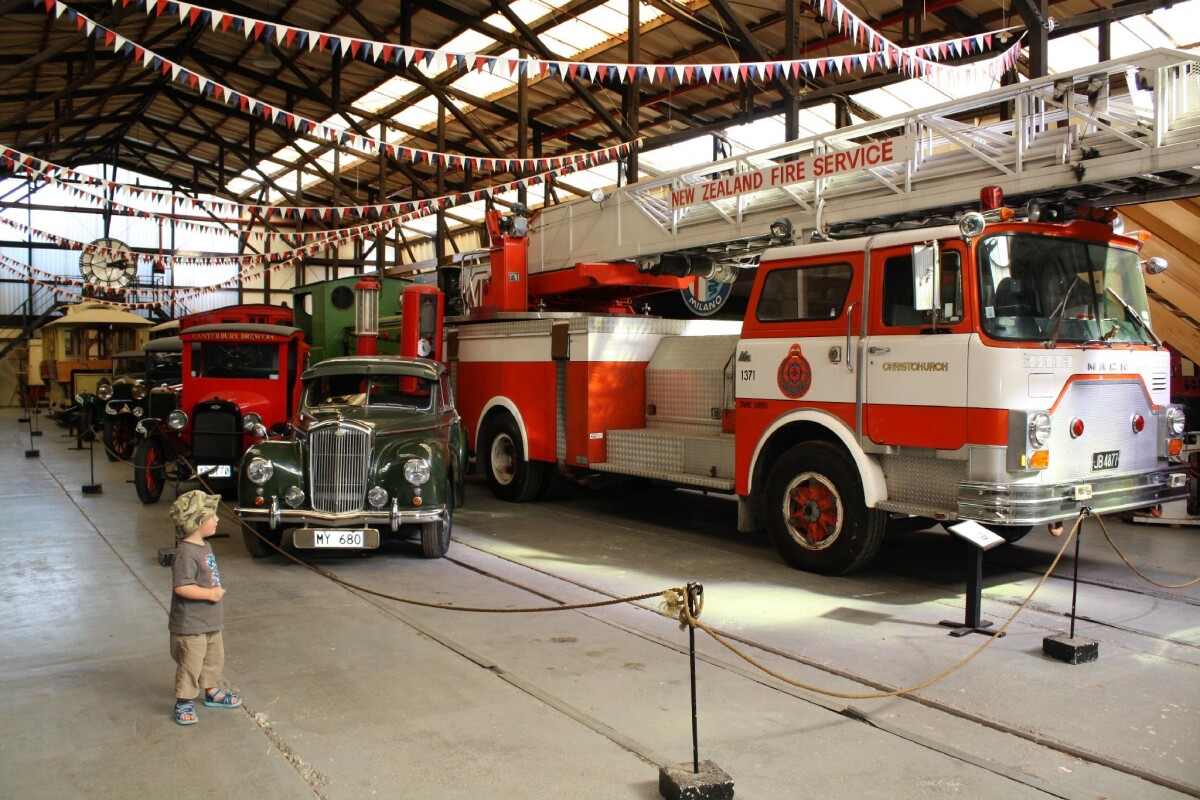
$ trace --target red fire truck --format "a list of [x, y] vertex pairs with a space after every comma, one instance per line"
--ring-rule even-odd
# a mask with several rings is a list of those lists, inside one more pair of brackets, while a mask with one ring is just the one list
[[[1187, 470], [1178, 462], [1184, 428], [1182, 408], [1169, 404], [1168, 355], [1149, 327], [1138, 239], [1116, 234], [1108, 223], [1088, 220], [1054, 223], [1008, 220], [989, 224], [975, 211], [960, 224], [805, 245], [781, 246], [763, 253], [744, 323], [669, 320], [630, 315], [535, 312], [492, 313], [448, 327], [447, 340], [459, 404], [477, 459], [497, 497], [517, 502], [535, 498], [553, 471], [637, 476], [738, 496], [741, 528], [766, 527], [785, 560], [800, 568], [828, 574], [847, 573], [867, 563], [879, 547], [889, 514], [982, 521], [1013, 542], [1037, 523], [1061, 523], [1087, 506], [1098, 513], [1145, 507], [1183, 496]], [[497, 230], [491, 265], [504, 276], [522, 271], [517, 238]]]
[[[1108, 95], [1132, 67], [1111, 62], [1089, 71], [1004, 89], [976, 99], [712, 164], [581, 202], [543, 209], [538, 216], [488, 214], [491, 253], [484, 273], [462, 276], [470, 314], [447, 320], [445, 352], [474, 455], [498, 498], [519, 502], [536, 498], [552, 474], [637, 476], [738, 497], [739, 530], [765, 527], [785, 561], [825, 575], [851, 573], [875, 556], [890, 516], [982, 521], [1013, 542], [1039, 523], [1058, 528], [1086, 507], [1101, 513], [1151, 506], [1184, 496], [1187, 471], [1179, 459], [1185, 423], [1183, 410], [1169, 401], [1169, 355], [1150, 328], [1143, 272], [1166, 268], [1160, 260], [1140, 260], [1141, 238], [1116, 231], [1117, 215], [1093, 202], [1077, 210], [1058, 199], [1136, 186], [1141, 177], [1194, 164], [1196, 128], [1163, 118], [1174, 139], [1148, 133], [1144, 115], [1128, 130], [1119, 130], [1118, 106], [1146, 102], [1142, 94]], [[757, 270], [744, 321], [666, 320], [632, 313], [639, 296], [700, 278], [730, 281], [747, 267]], [[1191, 66], [1164, 58], [1146, 62], [1159, 92], [1193, 78]], [[973, 101], [980, 109], [1017, 108], [1016, 119], [965, 131], [960, 120]], [[978, 188], [997, 173], [1031, 199], [1021, 212], [1004, 206], [999, 187]], [[799, 245], [783, 208], [799, 213], [825, 240]], [[970, 195], [981, 198], [981, 211], [961, 212]], [[1198, 114], [1172, 106], [1168, 114]]]

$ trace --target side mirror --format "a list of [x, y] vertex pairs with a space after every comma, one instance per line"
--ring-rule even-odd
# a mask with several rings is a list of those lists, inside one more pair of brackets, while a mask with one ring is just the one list
[[937, 272], [937, 246], [933, 245], [915, 245], [912, 250], [913, 282], [913, 309], [920, 311], [927, 311], [937, 308], [938, 300], [936, 296], [936, 290], [938, 285]]
[[1141, 265], [1148, 275], [1155, 275], [1160, 274], [1166, 270], [1168, 266], [1168, 262], [1163, 257], [1155, 256], [1149, 259], [1141, 261]]

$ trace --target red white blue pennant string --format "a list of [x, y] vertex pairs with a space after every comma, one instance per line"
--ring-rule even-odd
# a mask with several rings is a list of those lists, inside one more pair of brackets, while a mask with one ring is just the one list
[[173, 0], [112, 0], [113, 5], [135, 6], [153, 16], [178, 18], [179, 23], [239, 34], [252, 42], [273, 41], [280, 47], [337, 52], [343, 57], [370, 63], [417, 67], [427, 72], [447, 70], [545, 78], [580, 79], [598, 83], [652, 82], [662, 84], [681, 84], [759, 81], [798, 76], [817, 77], [827, 74], [879, 68], [902, 70], [914, 77], [926, 76], [940, 69], [957, 69], [935, 63], [941, 59], [980, 54], [992, 49], [994, 33], [973, 35], [931, 44], [901, 49], [833, 0], [809, 0], [812, 10], [834, 22], [838, 29], [872, 52], [862, 55], [739, 63], [671, 64], [602, 63], [487, 55], [402, 45], [306, 29]]
[[[35, 157], [0, 144], [0, 163], [13, 170], [22, 169], [32, 177], [53, 182], [77, 196], [107, 203], [112, 202], [72, 185], [77, 182], [117, 193], [131, 200], [146, 200], [167, 204], [174, 198], [179, 208], [207, 211], [218, 217], [238, 217], [238, 224], [249, 225], [258, 222], [338, 222], [357, 219], [384, 220], [420, 211], [437, 203], [439, 198], [357, 206], [298, 207], [294, 206], [241, 204], [218, 200], [201, 200], [164, 191], [98, 179]], [[626, 157], [640, 144], [640, 140], [582, 154], [571, 163], [535, 176], [519, 179], [508, 185], [533, 185], [551, 175], [561, 175], [598, 166], [612, 160]], [[259, 240], [273, 236], [321, 239], [332, 235], [327, 231], [268, 232], [264, 231], [251, 233]], [[485, 199], [497, 192], [496, 187], [488, 187], [452, 196], [457, 204]], [[173, 215], [130, 209], [135, 217], [178, 219]], [[190, 221], [177, 224], [203, 226], [207, 231], [216, 226]]]
[[359, 134], [354, 131], [308, 119], [283, 108], [264, 102], [197, 73], [146, 48], [103, 26], [59, 0], [38, 0], [38, 4], [58, 18], [65, 17], [79, 29], [116, 53], [131, 57], [144, 68], [169, 77], [179, 84], [273, 124], [325, 140], [335, 146], [347, 148], [372, 155], [384, 154], [392, 158], [418, 163], [442, 164], [452, 169], [469, 167], [486, 171], [515, 173], [544, 172], [567, 167], [582, 168], [584, 154], [536, 158], [488, 158], [436, 152], [403, 146]]

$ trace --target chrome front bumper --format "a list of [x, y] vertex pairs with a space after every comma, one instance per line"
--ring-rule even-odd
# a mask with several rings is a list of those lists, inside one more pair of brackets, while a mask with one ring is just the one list
[[402, 508], [394, 500], [390, 508], [375, 510], [366, 509], [342, 514], [326, 513], [302, 508], [294, 509], [281, 506], [277, 497], [272, 497], [269, 507], [247, 507], [239, 506], [234, 510], [239, 517], [249, 522], [268, 522], [272, 529], [306, 526], [345, 527], [387, 527], [394, 532], [399, 530], [402, 525], [432, 522], [443, 519], [444, 506], [434, 506], [415, 508], [410, 507]]
[[1047, 523], [1075, 518], [1085, 506], [1097, 515], [1141, 508], [1187, 497], [1187, 469], [1182, 464], [1154, 472], [1048, 485], [963, 482], [959, 486], [957, 504], [958, 518], [1012, 525]]

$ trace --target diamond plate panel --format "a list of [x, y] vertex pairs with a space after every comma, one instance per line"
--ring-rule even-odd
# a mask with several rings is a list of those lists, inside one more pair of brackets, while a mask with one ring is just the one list
[[682, 474], [728, 481], [734, 478], [734, 436], [730, 434], [710, 434], [701, 429], [677, 430], [642, 429], [609, 431], [606, 436], [607, 461], [604, 465], [604, 470], [639, 475], [648, 473], [648, 477]]
[[966, 478], [967, 461], [898, 455], [886, 455], [879, 457], [887, 486], [889, 500], [947, 509], [957, 508], [958, 484]]
[[664, 337], [646, 369], [646, 390], [647, 404], [655, 408], [655, 415], [647, 415], [647, 425], [653, 427], [677, 424], [706, 426], [719, 428], [721, 411], [725, 398], [725, 368], [735, 349], [738, 336]]

